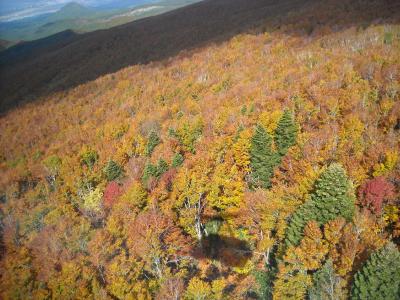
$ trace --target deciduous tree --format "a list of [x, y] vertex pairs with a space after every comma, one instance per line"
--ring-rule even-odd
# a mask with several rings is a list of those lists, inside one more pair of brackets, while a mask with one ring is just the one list
[[385, 201], [390, 200], [394, 197], [394, 186], [390, 182], [386, 181], [384, 177], [377, 177], [373, 179], [366, 182], [359, 188], [358, 195], [358, 199], [362, 206], [370, 210], [374, 213], [379, 214], [382, 212], [382, 207]]
[[321, 269], [316, 272], [313, 276], [313, 286], [309, 288], [308, 295], [310, 300], [343, 300], [347, 298], [344, 292], [343, 287], [344, 282], [342, 278], [336, 274], [331, 260], [328, 260]]

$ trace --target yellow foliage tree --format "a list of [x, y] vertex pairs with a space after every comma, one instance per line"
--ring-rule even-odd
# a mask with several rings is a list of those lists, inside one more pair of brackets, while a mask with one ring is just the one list
[[340, 140], [339, 145], [340, 153], [343, 153], [343, 151], [347, 151], [350, 147], [354, 152], [357, 157], [363, 154], [363, 140], [362, 135], [364, 131], [364, 125], [358, 117], [357, 115], [351, 115], [345, 119], [344, 124], [339, 133], [339, 138]]
[[373, 176], [376, 177], [385, 175], [391, 172], [395, 167], [398, 161], [398, 152], [395, 150], [390, 151], [390, 150], [386, 152], [385, 156], [385, 160], [383, 163], [379, 163], [375, 165], [374, 166]]
[[248, 173], [250, 170], [250, 153], [249, 153], [251, 145], [251, 132], [248, 130], [243, 130], [245, 131], [241, 131], [237, 140], [232, 146], [235, 163], [239, 170], [243, 171], [244, 173]]
[[201, 218], [205, 205], [205, 197], [208, 190], [208, 183], [209, 181], [208, 176], [209, 171], [201, 165], [199, 165], [189, 171], [187, 168], [182, 168], [175, 179], [171, 195], [171, 199], [173, 200], [173, 205], [177, 213], [180, 226], [189, 234], [197, 239], [201, 239], [203, 234], [203, 226]]
[[207, 200], [210, 206], [217, 208], [221, 210], [224, 210], [230, 207], [238, 207], [243, 200], [244, 188], [244, 184], [241, 177], [239, 172], [236, 166], [230, 166], [224, 163], [217, 166], [214, 174], [211, 181], [210, 187], [210, 191], [207, 197]]
[[95, 212], [99, 212], [101, 209], [101, 203], [103, 195], [103, 192], [102, 192], [100, 187], [97, 187], [97, 188], [88, 192], [89, 193], [85, 195], [83, 199], [84, 200], [83, 205], [83, 207], [87, 210]]
[[204, 300], [211, 299], [212, 295], [212, 289], [209, 283], [202, 281], [199, 277], [195, 277], [190, 280], [184, 296], [184, 299], [189, 300]]
[[74, 262], [64, 262], [61, 267], [61, 272], [59, 272], [58, 276], [55, 276], [50, 279], [48, 285], [51, 291], [53, 299], [90, 299], [91, 291], [90, 293], [91, 286], [91, 282], [94, 275], [95, 275], [93, 271], [89, 269], [85, 266], [81, 266], [80, 263]]
[[282, 110], [276, 110], [272, 112], [270, 112], [266, 111], [261, 113], [259, 117], [259, 121], [267, 131], [269, 134], [273, 135], [275, 131], [279, 121], [281, 119], [283, 112]]
[[305, 270], [299, 270], [294, 274], [288, 270], [284, 264], [280, 264], [278, 273], [277, 278], [274, 283], [273, 296], [273, 300], [280, 300], [284, 299], [293, 300], [305, 299], [308, 287], [312, 285], [312, 280], [311, 276], [306, 273]]
[[133, 205], [138, 208], [142, 208], [146, 205], [147, 201], [147, 193], [140, 182], [136, 181], [135, 181], [121, 197], [120, 201], [124, 202], [129, 203]]
[[320, 268], [328, 251], [328, 246], [326, 242], [323, 238], [323, 235], [318, 225], [315, 221], [310, 221], [306, 226], [304, 230], [304, 237], [301, 242], [299, 246], [294, 250], [295, 254], [298, 258], [302, 265], [303, 265], [304, 269], [312, 271]]
[[245, 130], [241, 132], [240, 132], [239, 136], [237, 140], [233, 145], [233, 154], [235, 162], [235, 163], [239, 170], [243, 171], [244, 173], [248, 173], [250, 170], [250, 156], [249, 152], [251, 145], [251, 139], [252, 135], [250, 131], [249, 130]]
[[114, 258], [106, 268], [106, 278], [109, 283], [107, 286], [107, 289], [110, 294], [119, 299], [135, 300], [138, 299], [151, 299], [148, 287], [145, 282], [139, 280], [141, 264], [126, 258], [124, 253], [114, 257]]

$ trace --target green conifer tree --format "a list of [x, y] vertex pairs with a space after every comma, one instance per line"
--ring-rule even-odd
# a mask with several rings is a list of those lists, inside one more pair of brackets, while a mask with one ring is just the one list
[[355, 198], [352, 184], [347, 175], [346, 172], [340, 164], [335, 163], [329, 166], [321, 175], [319, 179], [317, 179], [311, 198], [318, 212], [316, 221], [322, 224], [335, 219], [340, 216], [349, 221], [351, 220], [354, 213]]
[[288, 150], [291, 146], [295, 145], [297, 136], [297, 127], [295, 123], [292, 115], [289, 110], [285, 110], [277, 125], [275, 132], [275, 143], [278, 152], [280, 156], [285, 156]]
[[157, 173], [157, 167], [154, 165], [150, 163], [147, 163], [143, 171], [142, 180], [143, 184], [146, 185], [148, 181], [151, 177], [155, 177]]
[[164, 160], [160, 159], [156, 165], [151, 164], [150, 162], [146, 164], [144, 170], [143, 169], [142, 181], [144, 185], [146, 185], [149, 179], [152, 177], [158, 178], [167, 171], [168, 171], [169, 167], [168, 163]]
[[112, 160], [109, 160], [104, 169], [103, 170], [104, 173], [108, 181], [112, 181], [119, 178], [123, 175], [123, 170], [121, 166], [119, 164]]
[[314, 203], [310, 200], [305, 203], [297, 209], [290, 219], [290, 223], [287, 229], [286, 234], [286, 246], [293, 245], [298, 245], [301, 240], [303, 236], [303, 231], [305, 227], [309, 221], [317, 219]]
[[273, 152], [271, 148], [272, 141], [271, 137], [262, 125], [257, 125], [255, 132], [252, 138], [250, 152], [250, 164], [252, 172], [252, 186], [255, 187], [260, 186], [258, 187], [268, 188], [271, 186], [270, 179], [272, 177], [274, 168], [277, 163], [277, 156]]
[[361, 269], [356, 273], [352, 289], [351, 296], [351, 300], [378, 299], [393, 300], [400, 299], [400, 253], [396, 246], [393, 243], [389, 242], [386, 246], [371, 255], [370, 257]]
[[156, 176], [158, 178], [167, 171], [168, 171], [169, 167], [168, 163], [165, 160], [161, 159], [160, 159], [157, 164], [155, 177]]
[[160, 144], [161, 140], [160, 139], [155, 131], [151, 131], [149, 135], [147, 144], [145, 150], [145, 154], [150, 157], [153, 151], [158, 144]]
[[182, 165], [184, 161], [184, 157], [179, 153], [176, 153], [173, 158], [172, 161], [172, 167], [175, 168], [176, 168]]
[[314, 190], [311, 195], [311, 199], [298, 208], [292, 217], [287, 230], [286, 239], [286, 244], [297, 246], [303, 235], [303, 230], [308, 221], [313, 220], [317, 221], [321, 225], [338, 217], [342, 217], [350, 221], [353, 215], [355, 206], [355, 200], [353, 188], [351, 182], [348, 178], [344, 169], [340, 164], [331, 164], [321, 175], [315, 183]]

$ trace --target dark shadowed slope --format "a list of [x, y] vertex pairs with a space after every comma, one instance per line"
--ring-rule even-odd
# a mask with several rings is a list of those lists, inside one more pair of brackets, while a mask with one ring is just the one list
[[[164, 14], [144, 19], [109, 29], [75, 36], [72, 32], [60, 33], [68, 37], [55, 42], [57, 37], [51, 37], [10, 48], [0, 54], [0, 86], [1, 112], [25, 101], [31, 101], [50, 92], [63, 90], [97, 78], [102, 75], [114, 72], [130, 65], [147, 63], [153, 61], [162, 60], [175, 55], [184, 50], [198, 47], [210, 42], [218, 42], [230, 38], [238, 33], [247, 31], [273, 18], [284, 16], [289, 12], [298, 10], [318, 1], [312, 0], [208, 0]], [[375, 15], [370, 18], [377, 18], [381, 14], [390, 13], [399, 8], [398, 1], [390, 2], [376, 1], [386, 9], [378, 9]], [[361, 1], [360, 8], [369, 1]]]
[[13, 47], [6, 50], [0, 55], [0, 66], [6, 66], [15, 65], [35, 57], [44, 56], [52, 51], [57, 50], [73, 42], [78, 41], [82, 37], [71, 30], [67, 30], [62, 32], [52, 35], [51, 36], [33, 41], [26, 42], [22, 42], [18, 44]]
[[[53, 43], [54, 36], [15, 47], [6, 51], [0, 55], [1, 75], [0, 73], [1, 105], [2, 111], [24, 100], [33, 100], [39, 96], [52, 91], [65, 89], [94, 79], [100, 76], [134, 64], [145, 63], [174, 56], [182, 50], [196, 47], [210, 41], [215, 41], [230, 37], [238, 32], [246, 30], [264, 20], [268, 17], [286, 13], [291, 9], [302, 6], [309, 1], [303, 0], [209, 0], [180, 9], [162, 15], [141, 20], [110, 29], [75, 36], [71, 38], [71, 34], [61, 33], [69, 36], [66, 40]], [[42, 47], [49, 41], [49, 47]]]
[[12, 42], [11, 42], [7, 40], [0, 39], [0, 51], [2, 51], [6, 49], [11, 46], [12, 46]]

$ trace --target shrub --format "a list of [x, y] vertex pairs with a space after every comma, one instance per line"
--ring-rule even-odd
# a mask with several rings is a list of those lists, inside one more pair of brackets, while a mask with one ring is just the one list
[[391, 45], [393, 41], [393, 33], [391, 32], [385, 32], [384, 37], [384, 44]]

